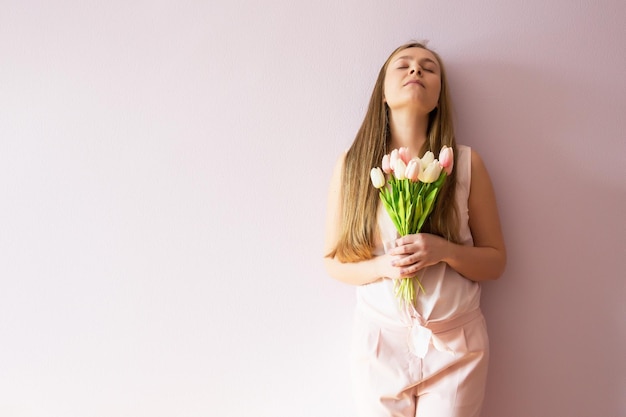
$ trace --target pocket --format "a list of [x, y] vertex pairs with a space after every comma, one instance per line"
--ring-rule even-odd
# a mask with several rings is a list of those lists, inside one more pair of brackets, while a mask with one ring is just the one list
[[467, 339], [464, 327], [461, 327], [453, 329], [447, 331], [438, 333], [434, 335], [435, 340], [433, 340], [433, 344], [438, 345], [436, 344], [440, 343], [444, 346], [438, 348], [438, 350], [446, 350], [452, 352], [456, 354], [463, 354], [469, 352], [468, 346]]
[[467, 324], [464, 328], [466, 335], [466, 341], [469, 351], [475, 352], [478, 351], [482, 351], [488, 354], [489, 348], [489, 342], [486, 324], [486, 322], [483, 316], [482, 316]]

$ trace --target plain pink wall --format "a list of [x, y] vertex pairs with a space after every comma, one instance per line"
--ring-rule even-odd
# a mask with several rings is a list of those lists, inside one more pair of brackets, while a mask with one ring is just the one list
[[456, 109], [458, 140], [480, 151], [493, 177], [510, 257], [502, 280], [484, 285], [483, 304], [491, 333], [492, 359], [484, 417], [626, 416], [626, 306], [625, 169], [626, 99], [624, 1], [454, 1], [334, 2], [166, 1], [56, 2], [3, 0], [0, 16], [0, 208], [0, 416], [352, 416], [347, 360], [355, 289], [327, 278], [321, 260], [326, 189], [336, 156], [349, 145], [361, 121], [379, 67], [392, 49], [410, 39], [428, 39], [447, 64]]

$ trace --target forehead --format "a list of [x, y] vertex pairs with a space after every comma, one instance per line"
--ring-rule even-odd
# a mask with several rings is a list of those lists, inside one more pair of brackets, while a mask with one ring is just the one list
[[392, 55], [389, 61], [391, 63], [397, 60], [402, 59], [408, 59], [421, 60], [425, 59], [430, 60], [438, 64], [438, 60], [434, 54], [430, 51], [426, 49], [418, 47], [411, 47], [398, 51]]

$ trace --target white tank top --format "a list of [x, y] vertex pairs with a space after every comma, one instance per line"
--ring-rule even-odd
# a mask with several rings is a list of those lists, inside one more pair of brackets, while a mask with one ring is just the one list
[[[479, 308], [481, 289], [480, 284], [465, 278], [445, 263], [441, 262], [421, 270], [418, 274], [425, 291], [419, 291], [416, 296], [415, 309], [423, 321], [437, 321], [446, 320]], [[410, 324], [412, 321], [410, 313], [394, 295], [394, 281], [385, 277], [384, 279], [357, 287], [357, 308], [361, 309], [381, 321], [396, 325], [402, 323]], [[471, 177], [471, 148], [460, 145], [457, 148], [457, 155], [455, 168], [457, 177], [455, 197], [460, 223], [459, 234], [462, 245], [474, 245], [468, 223], [469, 219], [468, 202]], [[379, 255], [384, 253], [382, 242], [394, 240], [399, 236], [389, 216], [380, 203], [378, 211], [378, 226], [382, 241], [378, 244], [374, 253]]]

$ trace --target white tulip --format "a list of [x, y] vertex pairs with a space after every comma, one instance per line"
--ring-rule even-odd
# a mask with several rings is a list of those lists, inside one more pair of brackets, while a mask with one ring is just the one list
[[393, 166], [394, 171], [394, 175], [397, 179], [402, 180], [406, 178], [406, 165], [402, 159], [398, 158], [395, 163], [394, 168]]
[[385, 184], [385, 177], [381, 169], [377, 167], [378, 168], [372, 168], [371, 172], [370, 173], [372, 183], [374, 187], [378, 189], [384, 186]]
[[433, 162], [434, 158], [435, 160], [433, 152], [429, 151], [427, 151], [421, 159], [421, 165], [422, 167], [426, 167], [430, 165]]
[[418, 178], [421, 182], [426, 183], [430, 183], [434, 182], [439, 178], [442, 168], [438, 161], [435, 158], [426, 168], [423, 172], [421, 172]]

